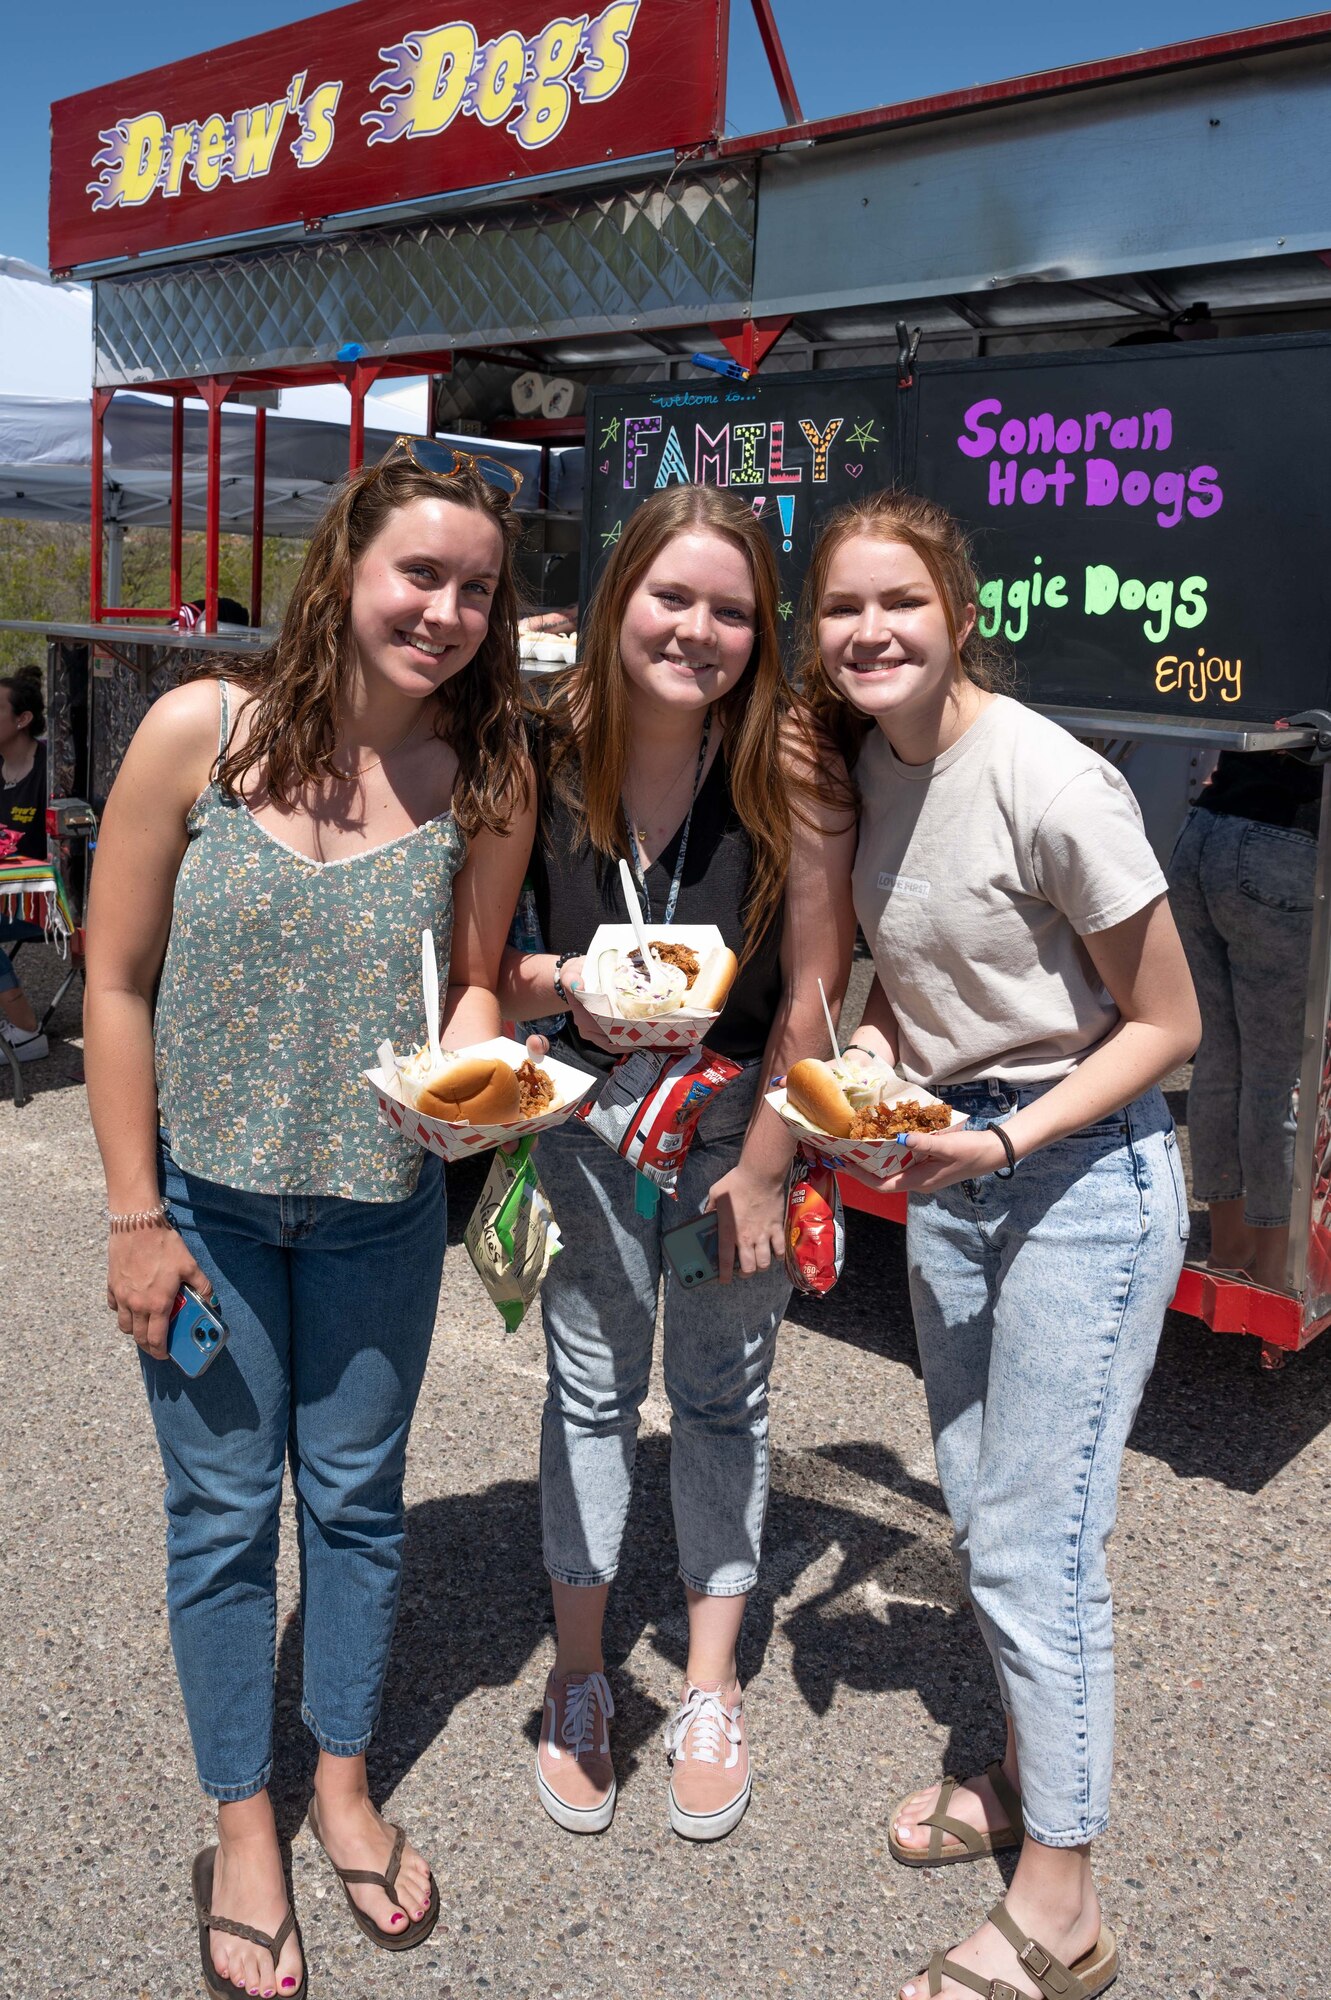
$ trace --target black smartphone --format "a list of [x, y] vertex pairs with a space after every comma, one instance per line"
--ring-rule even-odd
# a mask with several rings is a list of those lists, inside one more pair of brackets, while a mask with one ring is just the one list
[[719, 1276], [719, 1222], [715, 1213], [705, 1213], [664, 1232], [661, 1239], [662, 1251], [672, 1271], [682, 1285], [691, 1287], [717, 1280]]

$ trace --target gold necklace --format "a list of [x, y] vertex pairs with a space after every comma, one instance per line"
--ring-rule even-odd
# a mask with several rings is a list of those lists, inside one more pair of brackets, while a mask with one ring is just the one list
[[348, 781], [352, 782], [362, 777], [368, 772], [382, 765], [386, 757], [394, 754], [404, 746], [406, 742], [419, 726], [423, 718], [423, 714], [418, 714], [403, 737], [379, 755], [348, 774]]
[[[680, 766], [670, 784], [660, 796], [657, 805], [653, 808], [653, 812], [659, 812], [661, 805], [671, 796], [691, 763], [698, 758], [702, 739], [700, 734], [700, 745], [690, 750], [685, 760]], [[644, 845], [649, 839], [648, 826], [638, 823], [634, 815], [634, 833], [640, 845]], [[651, 814], [645, 817], [650, 820]]]

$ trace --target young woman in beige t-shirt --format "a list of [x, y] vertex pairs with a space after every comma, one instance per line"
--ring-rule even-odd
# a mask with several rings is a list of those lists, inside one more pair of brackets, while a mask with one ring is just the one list
[[890, 1846], [903, 1865], [950, 1865], [1018, 1844], [1022, 1850], [1005, 1903], [900, 1990], [907, 2000], [1002, 1990], [1074, 2000], [1104, 1991], [1119, 1967], [1091, 1877], [1090, 1842], [1107, 1826], [1113, 1731], [1112, 1621], [1104, 1548], [1114, 1521], [1121, 1458], [1181, 1266], [1188, 1215], [1173, 1127], [1157, 1084], [1196, 1047], [1200, 1026], [1186, 964], [1135, 804], [1118, 774], [1055, 725], [999, 693], [976, 632], [977, 586], [961, 529], [941, 508], [910, 496], [879, 494], [832, 515], [814, 552], [807, 588], [804, 672], [811, 701], [855, 768], [863, 802], [854, 901], [878, 974], [855, 1044], [865, 1058], [891, 1061], [967, 1114], [965, 1127], [904, 1140], [901, 1164], [883, 1185], [907, 1192], [910, 1283], [939, 1474], [969, 1592], [995, 1668], [1008, 1728], [1004, 1754], [983, 1776], [918, 1791], [895, 1809]]

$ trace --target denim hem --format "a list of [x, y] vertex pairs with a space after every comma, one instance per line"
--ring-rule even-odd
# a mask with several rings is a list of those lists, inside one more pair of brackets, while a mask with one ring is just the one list
[[272, 1771], [272, 1759], [270, 1758], [256, 1779], [238, 1785], [222, 1786], [211, 1783], [199, 1773], [199, 1782], [202, 1790], [209, 1799], [218, 1804], [243, 1802], [265, 1790], [270, 1782]]
[[1250, 1214], [1245, 1210], [1244, 1222], [1249, 1227], [1262, 1229], [1287, 1227], [1291, 1220], [1289, 1211], [1279, 1218], [1269, 1218], [1258, 1217]]
[[321, 1750], [331, 1755], [349, 1757], [363, 1755], [372, 1741], [373, 1728], [355, 1740], [341, 1740], [329, 1737], [318, 1726], [307, 1704], [302, 1703], [301, 1717], [306, 1727], [315, 1739]]
[[1089, 1844], [1107, 1831], [1109, 1821], [1107, 1813], [1098, 1816], [1083, 1829], [1061, 1832], [1049, 1832], [1042, 1829], [1027, 1816], [1023, 1815], [1026, 1835], [1040, 1845], [1057, 1849], [1070, 1849]]
[[1194, 1202], [1200, 1205], [1208, 1206], [1214, 1203], [1243, 1199], [1246, 1191], [1241, 1182], [1234, 1186], [1222, 1186], [1211, 1192], [1204, 1191], [1204, 1184], [1199, 1185], [1194, 1176], [1192, 1191]]
[[617, 1574], [617, 1566], [607, 1571], [596, 1573], [563, 1572], [553, 1566], [547, 1561], [544, 1565], [547, 1574], [551, 1580], [570, 1587], [581, 1588], [592, 1588], [607, 1585], [613, 1582]]
[[700, 1581], [688, 1574], [681, 1566], [678, 1571], [681, 1581], [688, 1587], [702, 1595], [721, 1598], [749, 1596], [757, 1585], [757, 1571], [752, 1573], [749, 1580], [734, 1584], [721, 1585]]

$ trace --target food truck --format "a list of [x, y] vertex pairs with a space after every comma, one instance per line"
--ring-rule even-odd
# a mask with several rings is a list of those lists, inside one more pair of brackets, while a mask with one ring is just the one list
[[[482, 0], [443, 23], [408, 0], [357, 0], [333, 12], [64, 100], [52, 107], [51, 267], [92, 283], [94, 306], [92, 581], [87, 625], [48, 632], [56, 783], [102, 796], [138, 717], [192, 648], [253, 647], [261, 634], [217, 632], [223, 411], [298, 382], [346, 385], [351, 465], [362, 460], [366, 390], [385, 375], [429, 375], [433, 431], [532, 451], [536, 468], [523, 562], [534, 601], [559, 606], [586, 594], [633, 504], [672, 479], [723, 483], [746, 495], [773, 535], [786, 582], [780, 614], [793, 635], [803, 562], [825, 508], [879, 483], [909, 482], [952, 506], [976, 532], [986, 630], [1013, 651], [1026, 698], [1124, 764], [1160, 847], [1223, 748], [1331, 754], [1331, 578], [1320, 547], [1331, 496], [1331, 13], [821, 120], [805, 119], [768, 0], [751, 0], [785, 122], [739, 138], [723, 133], [729, 0], [624, 0], [569, 18], [536, 0]], [[1272, 1293], [1188, 1266], [1175, 1304], [1216, 1330], [1254, 1333], [1269, 1356], [1302, 1347], [1331, 1320], [1330, 785], [1324, 777], [1287, 1284]], [[104, 425], [124, 392], [165, 398], [172, 424], [172, 605], [179, 603], [185, 399], [206, 406], [206, 575], [201, 632], [176, 634], [167, 611], [108, 602], [103, 567]], [[258, 421], [253, 430], [255, 605], [267, 480]], [[866, 74], [865, 94], [890, 95], [891, 77]]]

